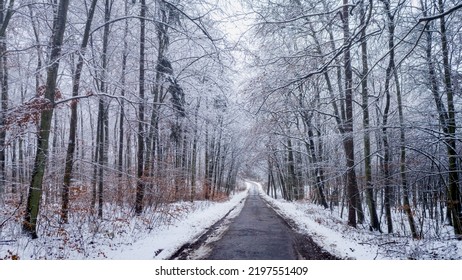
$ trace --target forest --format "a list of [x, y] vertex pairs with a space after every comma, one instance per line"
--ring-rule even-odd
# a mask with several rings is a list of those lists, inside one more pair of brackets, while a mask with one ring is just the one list
[[[265, 131], [268, 191], [280, 189], [285, 199], [292, 200], [302, 199], [306, 196], [327, 208], [336, 205], [345, 208], [348, 225], [353, 227], [365, 223], [373, 230], [394, 233], [393, 212], [406, 213], [407, 234], [416, 239], [435, 235], [425, 232], [423, 223], [431, 222], [436, 228], [445, 223], [452, 224], [456, 238], [460, 238], [461, 231], [460, 178], [460, 150], [459, 144], [461, 82], [459, 44], [461, 23], [457, 11], [462, 5], [457, 1], [383, 1], [329, 2], [293, 1], [252, 6], [257, 12], [260, 47], [257, 64], [261, 70], [253, 78], [252, 88], [247, 89], [255, 104], [258, 121], [267, 125]], [[254, 91], [257, 84], [260, 92]]]
[[[85, 247], [75, 231], [84, 229], [111, 239], [115, 233], [104, 226], [125, 227], [133, 218], [149, 230], [188, 212], [187, 204], [202, 201], [220, 202], [244, 188], [246, 178], [261, 182], [267, 195], [296, 203], [315, 204], [335, 212], [349, 227], [366, 229], [384, 235], [402, 235], [410, 239], [462, 239], [461, 171], [462, 75], [462, 2], [458, 0], [190, 0], [77, 0], [0, 0], [0, 245], [15, 243], [20, 237], [33, 240], [52, 236], [65, 244]], [[15, 252], [4, 253], [0, 248], [0, 258], [16, 258]]]

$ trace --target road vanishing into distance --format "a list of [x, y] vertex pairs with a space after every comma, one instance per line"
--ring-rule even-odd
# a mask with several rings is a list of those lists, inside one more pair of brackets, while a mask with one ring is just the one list
[[278, 215], [261, 197], [256, 184], [253, 183], [241, 212], [237, 216], [226, 223], [226, 226], [216, 226], [209, 231], [204, 238], [186, 248], [174, 257], [178, 259], [198, 259], [221, 260], [285, 260], [308, 259], [336, 259], [335, 257], [326, 252], [314, 243], [309, 236], [305, 236], [294, 231], [285, 220]]
[[213, 245], [213, 249], [207, 259], [220, 260], [230, 260], [234, 259], [255, 260], [267, 259], [286, 260], [293, 260], [298, 258], [297, 253], [294, 248], [293, 243], [293, 238], [291, 230], [279, 216], [271, 209], [266, 204], [260, 196], [255, 187], [251, 187], [249, 195], [241, 212], [230, 225], [228, 229], [220, 240], [216, 241]]

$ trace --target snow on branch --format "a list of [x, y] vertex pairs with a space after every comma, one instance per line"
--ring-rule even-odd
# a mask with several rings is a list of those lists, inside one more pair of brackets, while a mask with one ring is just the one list
[[462, 3], [461, 3], [450, 9], [442, 13], [435, 15], [427, 17], [421, 18], [419, 19], [419, 23], [422, 22], [426, 22], [441, 18], [462, 8]]

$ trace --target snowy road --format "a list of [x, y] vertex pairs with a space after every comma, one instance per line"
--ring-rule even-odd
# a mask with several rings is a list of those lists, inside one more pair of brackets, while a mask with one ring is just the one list
[[309, 237], [293, 231], [289, 225], [262, 199], [258, 184], [247, 182], [250, 188], [249, 194], [243, 207], [239, 214], [233, 218], [226, 218], [217, 225], [202, 239], [177, 255], [179, 259], [203, 259], [230, 260], [234, 259], [243, 260], [284, 260], [307, 259], [331, 259], [336, 258], [327, 253], [314, 243]]
[[277, 214], [265, 204], [259, 194], [258, 190], [253, 186], [240, 215], [235, 218], [221, 239], [213, 243], [213, 248], [207, 259], [220, 259], [224, 260], [237, 259], [247, 259], [251, 260], [264, 259], [290, 260], [298, 258], [293, 245], [294, 244], [291, 230]]

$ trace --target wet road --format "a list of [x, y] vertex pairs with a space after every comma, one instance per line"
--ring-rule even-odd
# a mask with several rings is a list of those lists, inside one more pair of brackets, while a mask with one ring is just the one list
[[211, 260], [230, 260], [234, 259], [245, 260], [273, 259], [278, 260], [290, 260], [297, 259], [297, 253], [294, 249], [294, 239], [291, 230], [273, 210], [267, 206], [259, 195], [255, 187], [252, 187], [241, 213], [235, 218], [221, 239], [212, 243], [213, 248], [207, 258]]

